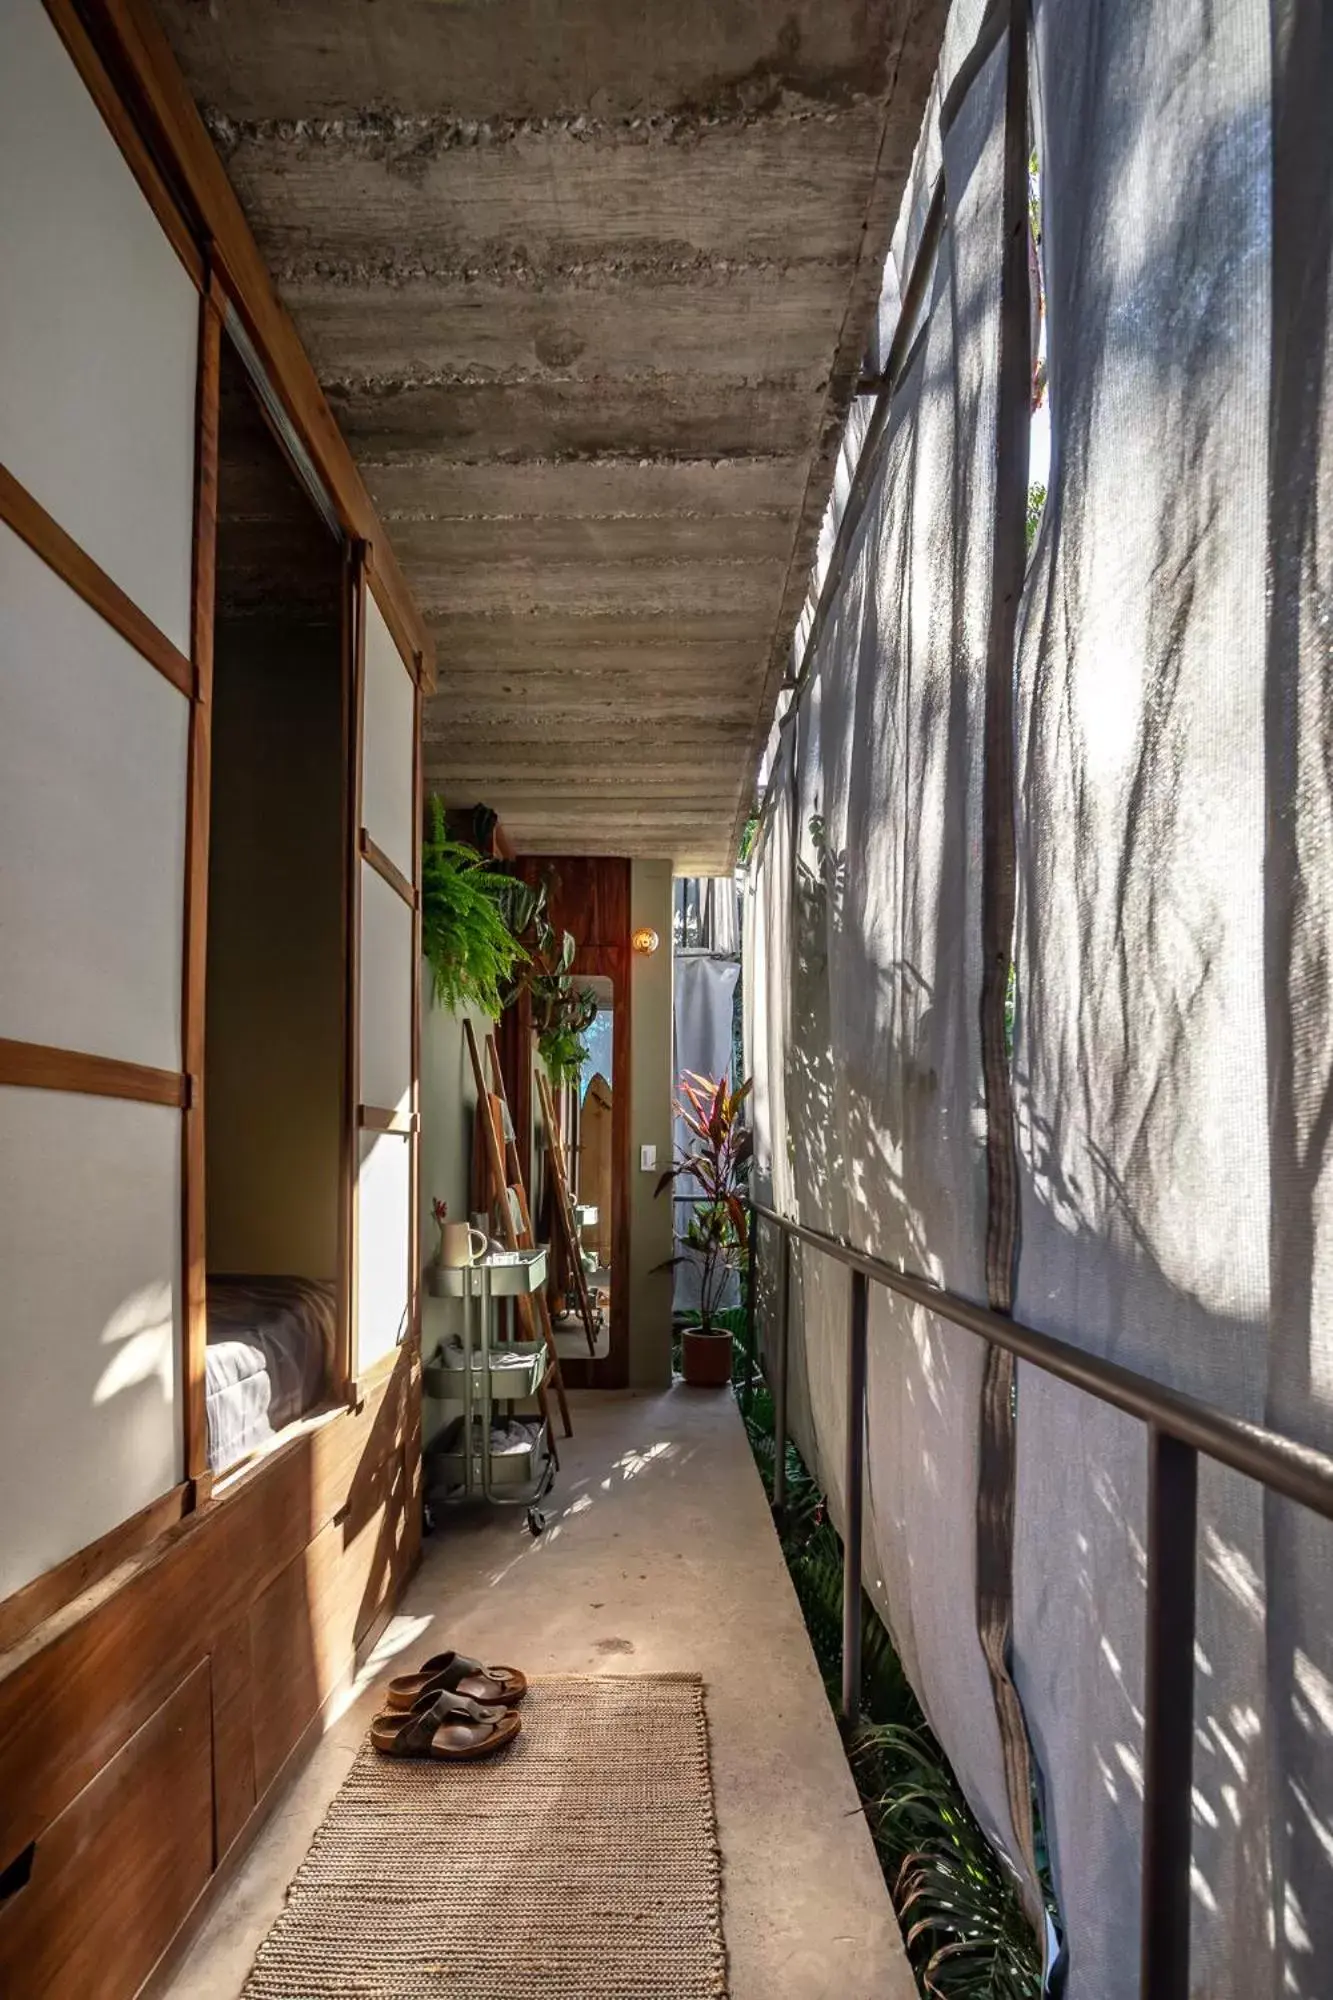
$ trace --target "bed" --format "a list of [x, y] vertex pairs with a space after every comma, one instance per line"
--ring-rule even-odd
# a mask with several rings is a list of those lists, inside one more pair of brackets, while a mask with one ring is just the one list
[[210, 1275], [207, 1282], [206, 1412], [209, 1468], [222, 1472], [272, 1439], [281, 1429], [323, 1402], [332, 1378], [337, 1319], [337, 1292], [334, 1283], [287, 1276]]

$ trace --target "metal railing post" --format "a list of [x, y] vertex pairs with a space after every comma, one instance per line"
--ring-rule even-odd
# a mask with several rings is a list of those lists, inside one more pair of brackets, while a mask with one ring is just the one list
[[772, 1507], [775, 1517], [781, 1519], [786, 1507], [786, 1463], [788, 1408], [788, 1372], [791, 1254], [791, 1238], [786, 1229], [779, 1229], [778, 1311], [775, 1380], [773, 1386], [774, 1414], [774, 1459]]
[[862, 1538], [868, 1306], [869, 1280], [863, 1271], [852, 1272], [847, 1372], [847, 1429], [845, 1463], [845, 1520], [842, 1674], [842, 1710], [845, 1723], [852, 1727], [859, 1721], [862, 1668]]
[[1152, 1424], [1148, 1431], [1147, 1585], [1145, 1679], [1145, 1766], [1142, 1880], [1140, 2000], [1187, 2000], [1189, 1990], [1193, 1719], [1198, 1458], [1195, 1450]]
[[756, 1235], [757, 1222], [754, 1202], [752, 1197], [748, 1205], [747, 1248], [745, 1276], [745, 1313], [744, 1346], [745, 1377], [742, 1395], [742, 1407], [747, 1420], [752, 1411], [757, 1348], [757, 1280]]

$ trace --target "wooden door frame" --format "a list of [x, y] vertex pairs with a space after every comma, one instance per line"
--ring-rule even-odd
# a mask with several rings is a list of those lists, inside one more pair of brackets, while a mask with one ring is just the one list
[[612, 985], [612, 1279], [608, 1353], [596, 1361], [582, 1353], [561, 1360], [567, 1386], [617, 1390], [629, 1386], [630, 1230], [631, 971], [628, 945], [579, 945], [572, 969], [576, 978], [607, 978]]

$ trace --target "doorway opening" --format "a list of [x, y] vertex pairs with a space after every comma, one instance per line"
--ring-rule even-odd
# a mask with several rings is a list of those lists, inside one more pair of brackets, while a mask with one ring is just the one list
[[221, 368], [215, 644], [212, 724], [205, 1043], [208, 1330], [206, 1393], [210, 1466], [222, 1472], [266, 1446], [280, 1429], [329, 1400], [338, 1389], [345, 1308], [340, 1289], [345, 1100], [346, 876], [348, 837], [343, 546], [324, 522], [276, 438], [239, 351], [224, 338]]

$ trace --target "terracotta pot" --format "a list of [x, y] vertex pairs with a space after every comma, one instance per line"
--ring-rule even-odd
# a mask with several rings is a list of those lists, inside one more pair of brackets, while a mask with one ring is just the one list
[[698, 1329], [686, 1327], [682, 1333], [683, 1373], [685, 1382], [693, 1386], [712, 1387], [727, 1386], [731, 1383], [732, 1361], [732, 1337], [729, 1331], [705, 1333]]

